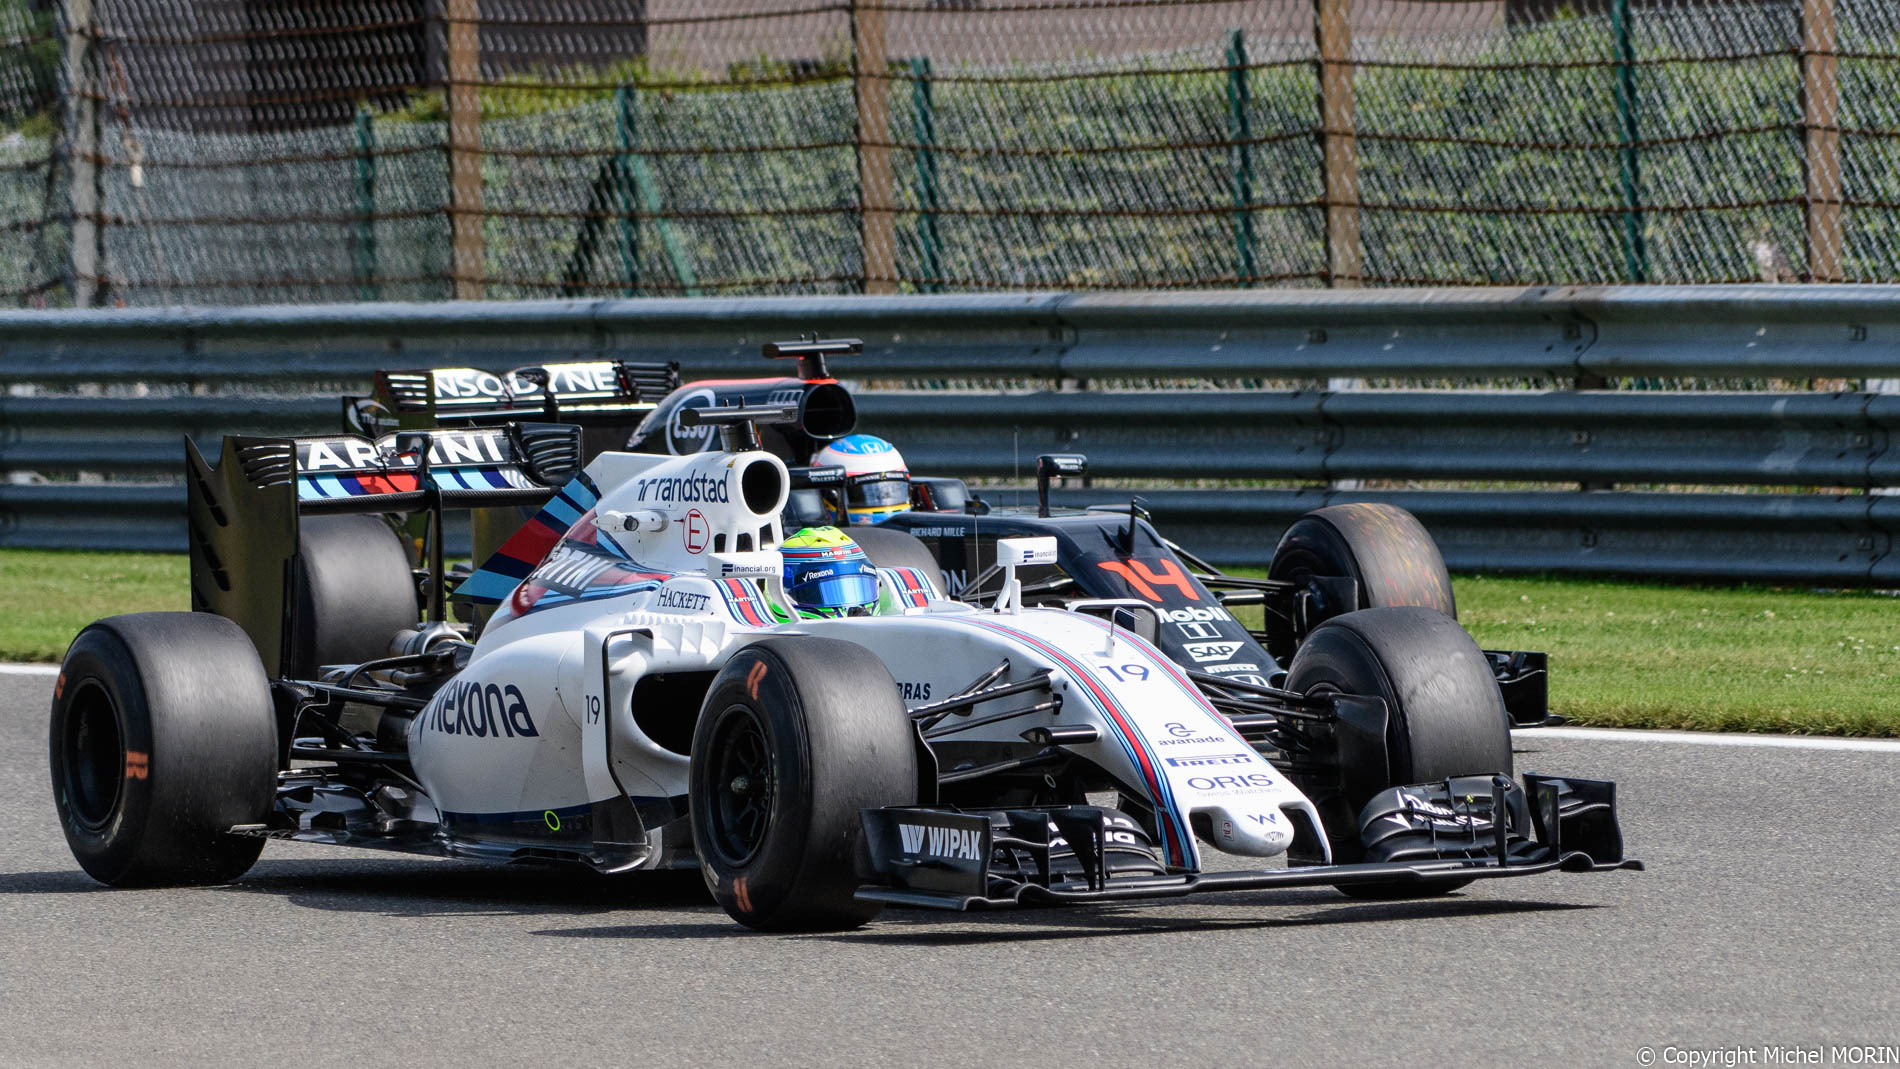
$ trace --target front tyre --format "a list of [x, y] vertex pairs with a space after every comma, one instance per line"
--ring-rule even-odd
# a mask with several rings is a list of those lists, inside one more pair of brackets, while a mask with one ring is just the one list
[[908, 714], [886, 666], [862, 646], [828, 638], [773, 638], [744, 647], [732, 657], [710, 687], [693, 737], [689, 800], [695, 844], [706, 883], [722, 907], [738, 922], [765, 931], [836, 930], [858, 927], [876, 915], [880, 906], [855, 900], [862, 809], [913, 803], [917, 792], [916, 753]]
[[[1275, 549], [1268, 571], [1268, 578], [1306, 584], [1319, 577], [1351, 578], [1357, 585], [1357, 601], [1341, 601], [1322, 588], [1311, 588], [1304, 624], [1309, 629], [1334, 616], [1361, 609], [1400, 606], [1424, 606], [1456, 618], [1455, 600], [1448, 572], [1436, 544], [1420, 522], [1407, 510], [1383, 503], [1352, 503], [1321, 508], [1304, 514], [1286, 530]], [[1268, 640], [1269, 652], [1284, 665], [1305, 637], [1295, 629], [1281, 629]]]
[[265, 821], [275, 789], [277, 740], [269, 686], [255, 649], [242, 630], [225, 618], [203, 613], [145, 613], [106, 618], [82, 630], [67, 652], [55, 690], [49, 734], [51, 774], [55, 802], [70, 849], [84, 871], [113, 887], [222, 883], [238, 877], [256, 861], [263, 840], [227, 834], [231, 826]]
[[[1336, 617], [1316, 627], [1291, 662], [1287, 687], [1303, 693], [1341, 693], [1378, 697], [1388, 709], [1385, 768], [1348, 770], [1356, 789], [1346, 796], [1324, 784], [1300, 784], [1327, 801], [1321, 808], [1335, 863], [1353, 863], [1363, 859], [1359, 814], [1371, 797], [1391, 787], [1431, 782], [1457, 776], [1514, 773], [1509, 724], [1499, 688], [1480, 649], [1455, 620], [1436, 610], [1419, 606], [1366, 609]], [[1353, 897], [1409, 897], [1443, 893], [1464, 885], [1469, 880], [1340, 886]]]

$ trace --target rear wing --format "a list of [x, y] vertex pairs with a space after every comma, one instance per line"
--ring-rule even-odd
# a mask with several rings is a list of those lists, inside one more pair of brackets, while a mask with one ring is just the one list
[[[376, 438], [348, 435], [283, 438], [227, 436], [214, 468], [187, 438], [187, 493], [192, 609], [229, 617], [247, 632], [274, 677], [286, 673], [304, 580], [297, 569], [299, 516], [310, 514], [373, 514], [542, 505], [580, 470], [581, 427], [519, 423], [490, 428], [400, 432]], [[432, 566], [440, 572], [440, 523], [433, 523]]]
[[678, 363], [632, 363], [621, 361], [581, 361], [528, 366], [498, 373], [465, 367], [377, 372], [371, 397], [344, 397], [345, 428], [374, 436], [398, 428], [491, 426], [523, 418], [555, 422], [633, 426], [679, 385]]

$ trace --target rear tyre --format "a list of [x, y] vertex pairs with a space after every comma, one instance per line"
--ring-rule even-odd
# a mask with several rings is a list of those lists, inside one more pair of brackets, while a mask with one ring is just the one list
[[[1335, 863], [1354, 863], [1364, 858], [1358, 824], [1360, 811], [1374, 795], [1393, 786], [1431, 782], [1453, 776], [1514, 773], [1508, 715], [1488, 663], [1472, 638], [1450, 616], [1421, 606], [1367, 609], [1339, 616], [1316, 627], [1292, 661], [1287, 687], [1303, 693], [1326, 691], [1380, 697], [1388, 705], [1387, 768], [1349, 770], [1347, 794], [1317, 783], [1311, 793], [1331, 799], [1321, 807]], [[1412, 897], [1443, 893], [1464, 885], [1468, 879], [1438, 882], [1340, 886], [1340, 890], [1355, 897]]]
[[107, 618], [85, 628], [68, 649], [55, 690], [49, 736], [53, 794], [69, 846], [82, 868], [95, 879], [115, 887], [221, 883], [242, 875], [258, 858], [263, 840], [227, 834], [234, 825], [263, 823], [272, 804], [277, 766], [276, 729], [268, 681], [252, 643], [242, 630], [225, 618], [203, 613], [144, 613]]
[[[1396, 506], [1374, 503], [1356, 503], [1325, 507], [1305, 514], [1286, 530], [1276, 548], [1268, 571], [1269, 578], [1305, 582], [1313, 577], [1345, 577], [1356, 581], [1358, 592], [1356, 602], [1336, 602], [1317, 589], [1309, 602], [1306, 624], [1310, 629], [1329, 618], [1359, 609], [1399, 606], [1423, 606], [1456, 618], [1455, 602], [1448, 573], [1434, 540], [1412, 514]], [[1303, 637], [1290, 630], [1272, 637], [1269, 652], [1285, 664]]]
[[416, 626], [422, 616], [410, 557], [400, 536], [376, 515], [307, 516], [301, 520], [296, 561], [300, 580], [292, 659], [288, 671], [292, 678], [313, 678], [322, 664], [356, 664], [390, 655], [390, 642], [398, 631]]
[[875, 566], [881, 568], [910, 568], [923, 571], [942, 586], [942, 575], [938, 563], [925, 544], [919, 539], [905, 531], [875, 526], [852, 526], [844, 532], [856, 542]]
[[689, 799], [694, 839], [704, 879], [720, 905], [739, 923], [764, 931], [838, 930], [858, 927], [876, 915], [881, 906], [855, 900], [862, 809], [914, 803], [917, 791], [916, 755], [909, 718], [888, 670], [870, 651], [849, 642], [815, 638], [776, 638], [745, 646], [725, 665], [707, 694], [693, 739]]

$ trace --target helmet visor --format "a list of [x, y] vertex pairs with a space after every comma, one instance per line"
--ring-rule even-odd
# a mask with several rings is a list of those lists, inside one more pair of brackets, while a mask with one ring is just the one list
[[847, 498], [852, 507], [885, 507], [907, 504], [910, 498], [908, 478], [902, 475], [887, 477], [854, 484], [848, 488]]
[[831, 576], [798, 584], [787, 590], [793, 601], [802, 607], [849, 608], [873, 604], [877, 599], [877, 579], [874, 573], [857, 573]]

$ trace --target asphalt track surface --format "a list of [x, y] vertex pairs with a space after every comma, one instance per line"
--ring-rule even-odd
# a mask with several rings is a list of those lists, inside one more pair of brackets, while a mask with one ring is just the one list
[[48, 793], [44, 728], [51, 678], [0, 677], [0, 1065], [707, 1065], [856, 1066], [1637, 1065], [1644, 1046], [1656, 1064], [1684, 1064], [1688, 1048], [1900, 1043], [1900, 753], [1619, 742], [1519, 734], [1519, 770], [1597, 774], [1618, 780], [1627, 842], [1650, 872], [1496, 880], [1432, 902], [1359, 903], [1325, 890], [1226, 894], [1170, 903], [980, 915], [892, 911], [855, 934], [763, 936], [736, 927], [687, 881], [642, 884], [276, 842], [240, 883], [209, 889], [111, 891], [90, 882], [68, 855]]

